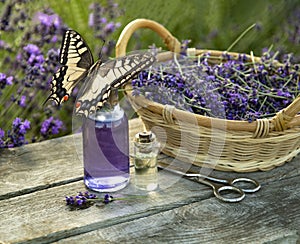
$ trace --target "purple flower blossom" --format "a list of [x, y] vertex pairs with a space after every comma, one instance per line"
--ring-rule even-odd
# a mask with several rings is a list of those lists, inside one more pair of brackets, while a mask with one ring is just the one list
[[57, 28], [61, 25], [61, 21], [60, 17], [56, 14], [47, 14], [42, 12], [38, 12], [35, 16], [35, 20], [36, 19], [43, 25], [49, 28], [53, 26], [53, 27]]
[[53, 135], [57, 134], [64, 128], [63, 126], [63, 122], [58, 119], [54, 119], [51, 115], [51, 117], [43, 121], [40, 131], [41, 135], [46, 138], [47, 138], [51, 135]]
[[25, 51], [29, 54], [35, 55], [39, 55], [41, 52], [38, 46], [33, 44], [29, 44], [27, 45], [22, 49]]
[[6, 85], [12, 85], [13, 84], [12, 80], [13, 82], [13, 77], [11, 76], [7, 77], [6, 78]]
[[52, 43], [56, 43], [58, 40], [58, 39], [57, 35], [55, 35], [51, 38], [50, 42]]
[[7, 77], [6, 74], [2, 73], [0, 73], [0, 89], [4, 89], [7, 85], [12, 85], [13, 77], [11, 76]]
[[0, 128], [0, 148], [3, 148], [5, 144], [4, 142], [5, 132], [5, 131]]
[[27, 120], [24, 121], [24, 122], [20, 124], [19, 132], [22, 134], [25, 134], [28, 129], [30, 129], [30, 122]]
[[110, 22], [106, 24], [104, 28], [104, 31], [108, 33], [111, 33], [115, 31], [115, 29], [120, 27], [120, 23], [118, 23]]
[[12, 147], [21, 146], [27, 143], [25, 139], [25, 135], [30, 128], [30, 121], [26, 120], [22, 121], [22, 119], [18, 117], [13, 120], [11, 129], [7, 131], [7, 135], [5, 139], [5, 134], [4, 130], [0, 129], [0, 148], [8, 148]]
[[26, 96], [24, 95], [23, 94], [18, 102], [19, 105], [24, 108], [25, 106], [26, 108]]
[[103, 202], [106, 204], [107, 204], [113, 201], [114, 199], [112, 198], [114, 197], [108, 194], [105, 194]]
[[89, 15], [89, 19], [88, 23], [89, 27], [93, 27], [94, 25], [94, 13], [90, 13]]
[[5, 131], [0, 128], [0, 138], [2, 139], [5, 135]]
[[6, 44], [3, 40], [0, 40], [0, 48], [4, 48]]
[[18, 127], [21, 123], [21, 119], [17, 117], [17, 119], [16, 117], [12, 124], [14, 128]]

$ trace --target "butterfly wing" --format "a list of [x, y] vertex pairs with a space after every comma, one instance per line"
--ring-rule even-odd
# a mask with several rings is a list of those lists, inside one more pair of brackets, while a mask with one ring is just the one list
[[150, 52], [142, 53], [132, 54], [124, 57], [109, 61], [103, 64], [95, 63], [87, 77], [84, 85], [78, 96], [76, 104], [76, 114], [79, 114], [87, 116], [92, 113], [101, 108], [104, 104], [109, 98], [111, 94], [111, 90], [114, 88], [118, 88], [120, 87], [137, 75], [140, 71], [149, 67], [155, 62], [156, 58]]
[[88, 46], [80, 34], [73, 30], [67, 30], [64, 36], [61, 48], [60, 59], [60, 64], [63, 66], [55, 73], [51, 82], [52, 87], [50, 96], [48, 97], [46, 101], [50, 99], [54, 100], [59, 106], [63, 100], [67, 100], [71, 93], [73, 89], [79, 81], [85, 78], [87, 74], [89, 69], [94, 63], [92, 55], [90, 50]]

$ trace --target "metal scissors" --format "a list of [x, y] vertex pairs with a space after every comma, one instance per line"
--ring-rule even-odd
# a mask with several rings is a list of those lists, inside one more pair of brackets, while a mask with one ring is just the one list
[[[194, 181], [210, 186], [213, 190], [214, 195], [220, 200], [226, 202], [234, 203], [235, 202], [239, 202], [245, 198], [245, 193], [253, 193], [258, 191], [262, 187], [256, 180], [249, 178], [244, 177], [228, 179], [224, 179], [203, 175], [195, 171], [189, 169], [186, 173], [182, 168], [160, 162], [158, 162], [158, 167], [168, 171], [182, 176]], [[247, 186], [251, 185], [253, 187], [247, 188], [234, 186], [238, 182], [242, 183], [246, 183]], [[233, 196], [230, 194], [227, 197], [225, 193], [229, 193], [234, 193]]]

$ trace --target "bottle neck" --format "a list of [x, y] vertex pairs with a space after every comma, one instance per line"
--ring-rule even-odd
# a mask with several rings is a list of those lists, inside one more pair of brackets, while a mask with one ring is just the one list
[[122, 119], [125, 115], [124, 110], [120, 107], [118, 97], [118, 90], [116, 89], [112, 89], [110, 95], [108, 99], [104, 104], [102, 108], [98, 110], [93, 114], [89, 116], [90, 119], [101, 122], [101, 121], [104, 122], [116, 121]]

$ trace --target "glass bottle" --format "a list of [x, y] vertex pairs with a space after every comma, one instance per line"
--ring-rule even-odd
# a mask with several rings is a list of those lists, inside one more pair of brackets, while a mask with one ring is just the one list
[[148, 191], [152, 191], [158, 188], [157, 158], [159, 150], [159, 144], [156, 140], [155, 134], [150, 131], [148, 132], [140, 132], [135, 135], [134, 146], [134, 156], [135, 178], [135, 186], [139, 189]]
[[91, 115], [83, 122], [83, 149], [84, 171], [84, 183], [89, 189], [100, 192], [111, 192], [119, 190], [125, 187], [129, 182], [129, 147], [128, 120], [123, 109], [119, 106], [118, 99], [118, 92], [116, 88], [112, 92], [109, 100], [102, 109]]

